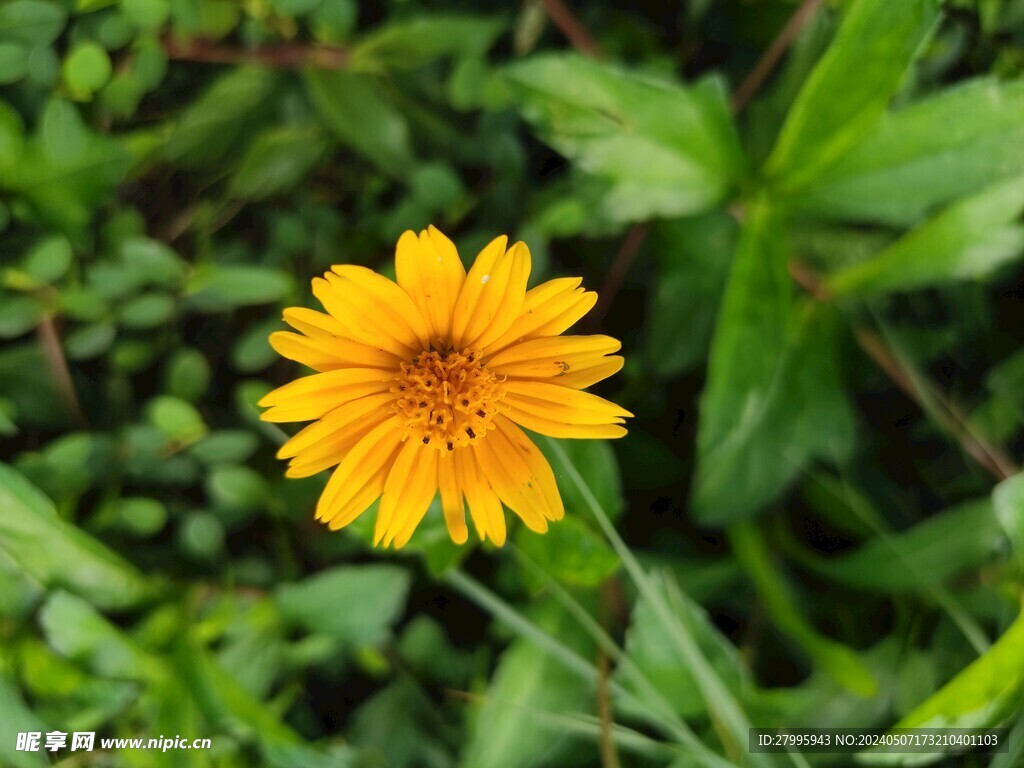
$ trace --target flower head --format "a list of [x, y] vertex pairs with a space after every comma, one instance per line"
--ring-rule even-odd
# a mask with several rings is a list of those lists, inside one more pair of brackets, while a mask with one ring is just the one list
[[349, 524], [380, 497], [374, 543], [402, 547], [407, 543], [439, 490], [450, 537], [459, 544], [467, 541], [466, 504], [478, 535], [501, 546], [507, 538], [503, 504], [517, 514], [530, 529], [542, 533], [565, 513], [552, 470], [544, 456], [520, 427], [558, 438], [619, 438], [627, 432], [621, 425], [631, 413], [583, 389], [616, 373], [623, 366], [619, 341], [607, 336], [559, 336], [593, 308], [597, 295], [580, 287], [581, 278], [554, 279], [527, 291], [532, 258], [521, 241], [508, 249], [506, 236], [498, 237], [482, 250], [467, 274], [452, 242], [432, 226], [418, 235], [408, 230], [400, 237], [396, 251], [397, 283], [361, 266], [339, 265], [312, 283], [313, 293], [327, 311], [286, 308], [283, 319], [299, 333], [276, 332], [269, 341], [280, 354], [318, 371], [274, 390], [260, 401], [263, 419], [274, 422], [313, 421], [281, 447], [278, 457], [290, 460], [287, 476], [305, 477], [337, 465], [317, 505], [317, 517], [335, 530]]

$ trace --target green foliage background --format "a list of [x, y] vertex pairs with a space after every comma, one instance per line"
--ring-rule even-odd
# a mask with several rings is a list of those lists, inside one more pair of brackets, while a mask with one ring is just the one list
[[[57, 753], [62, 765], [503, 767], [846, 765], [850, 756], [748, 754], [748, 726], [1009, 725], [1009, 752], [929, 761], [1008, 768], [1024, 760], [1024, 487], [1015, 462], [1024, 447], [1024, 3], [1019, 0], [858, 0], [803, 4], [806, 21], [774, 73], [753, 96], [729, 99], [799, 7], [791, 0], [572, 5], [581, 30], [565, 24], [562, 3], [392, 0], [5, 0], [0, 6], [0, 765], [46, 765], [49, 754], [14, 751], [17, 731], [96, 731], [102, 736], [212, 738], [211, 751]], [[504, 551], [452, 546], [434, 509], [402, 556], [369, 549], [366, 515], [348, 531], [329, 534], [310, 514], [325, 478], [286, 482], [273, 454], [285, 433], [257, 420], [256, 400], [299, 372], [267, 346], [283, 306], [311, 303], [307, 280], [337, 262], [389, 270], [396, 236], [432, 222], [454, 237], [464, 258], [502, 231], [529, 243], [537, 279], [579, 273], [603, 301], [581, 328], [622, 337], [628, 367], [601, 391], [637, 413], [628, 437], [613, 444], [546, 441], [568, 514], [543, 538], [518, 529]]]

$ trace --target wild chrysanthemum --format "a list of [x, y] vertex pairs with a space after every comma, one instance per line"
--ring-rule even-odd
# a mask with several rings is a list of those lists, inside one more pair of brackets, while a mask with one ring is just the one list
[[362, 266], [338, 265], [311, 285], [327, 314], [304, 308], [286, 308], [283, 319], [299, 333], [276, 332], [269, 339], [279, 354], [319, 371], [278, 388], [260, 401], [263, 419], [274, 422], [315, 421], [287, 441], [277, 456], [289, 459], [288, 477], [305, 477], [337, 465], [317, 505], [317, 518], [336, 530], [350, 523], [380, 497], [374, 543], [404, 547], [439, 490], [450, 537], [457, 543], [466, 542], [465, 502], [480, 538], [502, 545], [507, 535], [502, 503], [516, 513], [531, 530], [542, 532], [565, 513], [552, 470], [544, 456], [520, 427], [558, 438], [618, 438], [627, 432], [621, 425], [630, 412], [583, 389], [617, 372], [623, 366], [619, 341], [607, 336], [559, 336], [595, 306], [596, 294], [580, 288], [581, 278], [554, 279], [527, 291], [532, 257], [521, 241], [507, 250], [507, 237], [498, 237], [482, 250], [467, 275], [453, 242], [432, 226], [418, 235], [408, 230], [399, 239], [396, 252], [397, 283]]

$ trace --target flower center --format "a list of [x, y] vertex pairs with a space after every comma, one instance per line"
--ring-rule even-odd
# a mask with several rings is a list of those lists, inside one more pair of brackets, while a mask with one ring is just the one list
[[499, 404], [505, 393], [498, 377], [479, 363], [479, 353], [467, 349], [460, 353], [452, 351], [444, 354], [435, 351], [423, 352], [410, 363], [402, 363], [397, 385], [390, 389], [396, 396], [395, 409], [406, 425], [405, 439], [412, 438], [443, 451], [467, 446], [484, 435], [491, 428], [494, 415], [499, 412]]

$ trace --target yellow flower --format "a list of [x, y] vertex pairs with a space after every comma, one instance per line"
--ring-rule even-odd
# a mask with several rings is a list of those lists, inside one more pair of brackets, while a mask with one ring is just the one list
[[311, 285], [327, 314], [304, 308], [286, 308], [283, 319], [299, 333], [276, 332], [269, 341], [281, 355], [319, 371], [278, 388], [260, 401], [267, 422], [313, 421], [282, 446], [278, 458], [290, 459], [287, 477], [306, 477], [338, 464], [317, 505], [317, 518], [337, 530], [353, 521], [380, 497], [374, 543], [399, 548], [406, 544], [439, 490], [450, 537], [459, 544], [466, 542], [465, 502], [479, 536], [501, 546], [507, 537], [503, 503], [537, 533], [565, 514], [553, 473], [544, 456], [520, 427], [558, 438], [618, 438], [627, 432], [621, 425], [630, 412], [583, 389], [617, 372], [623, 366], [619, 341], [605, 335], [560, 337], [595, 305], [596, 294], [580, 288], [581, 278], [554, 279], [527, 291], [532, 257], [521, 241], [508, 249], [505, 235], [497, 238], [481, 251], [467, 275], [453, 242], [432, 226], [418, 235], [409, 230], [400, 237], [396, 251], [397, 283], [361, 266], [337, 265]]

